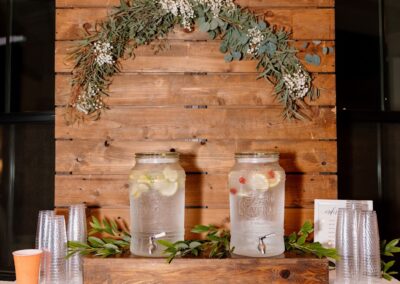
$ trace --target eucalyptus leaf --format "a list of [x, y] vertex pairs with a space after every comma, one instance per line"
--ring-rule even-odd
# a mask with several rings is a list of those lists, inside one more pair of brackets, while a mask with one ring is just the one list
[[218, 28], [219, 24], [219, 23], [215, 17], [210, 23], [210, 25], [209, 29], [213, 30], [217, 28]]
[[207, 22], [205, 22], [199, 25], [199, 27], [200, 31], [204, 32], [208, 32], [210, 29], [210, 24]]
[[232, 57], [237, 60], [240, 60], [242, 56], [241, 52], [235, 51], [236, 52], [232, 52]]
[[265, 22], [262, 21], [258, 23], [258, 28], [261, 30], [263, 30], [267, 28], [267, 26]]
[[224, 59], [226, 62], [230, 62], [234, 59], [233, 58], [232, 54], [229, 53], [224, 56]]

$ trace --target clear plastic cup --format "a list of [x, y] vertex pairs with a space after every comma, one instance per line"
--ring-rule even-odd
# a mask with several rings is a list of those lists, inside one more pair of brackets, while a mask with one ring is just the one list
[[360, 263], [361, 281], [365, 283], [369, 282], [372, 283], [377, 280], [376, 279], [381, 277], [380, 250], [380, 242], [377, 215], [375, 211], [362, 211], [360, 215], [359, 230], [360, 258]]
[[359, 250], [358, 223], [361, 210], [356, 210], [344, 208], [340, 208], [338, 211], [337, 227], [336, 234], [336, 248], [340, 259], [336, 261], [336, 278], [338, 283], [356, 283], [359, 279], [360, 275], [359, 266]]
[[[77, 241], [86, 243], [87, 237], [86, 211], [86, 204], [77, 204], [69, 206], [69, 211], [68, 226], [67, 233], [68, 241]], [[68, 283], [75, 284], [79, 284], [83, 283], [83, 270], [82, 257], [76, 253], [75, 255], [67, 259], [67, 273]]]
[[49, 218], [50, 226], [49, 224], [48, 239], [49, 239], [48, 244], [49, 256], [45, 271], [45, 276], [46, 284], [62, 284], [67, 283], [66, 264], [67, 240], [65, 221], [64, 216], [56, 215]]
[[48, 244], [49, 239], [48, 236], [50, 222], [49, 221], [49, 217], [53, 217], [55, 214], [53, 210], [44, 210], [40, 211], [39, 210], [38, 219], [36, 237], [36, 249], [42, 250], [40, 270], [40, 274], [39, 278], [41, 283], [45, 283], [45, 271], [47, 267], [49, 255]]

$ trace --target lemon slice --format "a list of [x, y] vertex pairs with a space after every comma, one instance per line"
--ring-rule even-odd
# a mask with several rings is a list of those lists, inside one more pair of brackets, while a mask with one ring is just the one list
[[150, 177], [147, 175], [142, 175], [138, 177], [137, 182], [141, 184], [145, 184], [150, 185], [152, 181]]
[[131, 186], [131, 194], [135, 199], [140, 197], [141, 194], [145, 192], [148, 192], [150, 188], [149, 185], [143, 183], [139, 183]]
[[171, 196], [175, 194], [177, 192], [178, 188], [178, 182], [171, 182], [167, 180], [161, 179], [159, 179], [154, 182], [153, 187], [155, 190], [159, 191], [161, 195], [166, 196]]
[[267, 175], [270, 187], [274, 187], [274, 186], [278, 185], [281, 180], [281, 174], [277, 171], [273, 171], [271, 170], [267, 172]]
[[251, 178], [250, 184], [253, 189], [261, 191], [265, 191], [268, 190], [269, 186], [269, 182], [266, 176], [262, 174], [258, 173], [255, 173]]
[[171, 167], [166, 167], [165, 169], [164, 167], [163, 174], [164, 176], [168, 181], [173, 182], [177, 181], [178, 177], [178, 173], [177, 171], [170, 168]]

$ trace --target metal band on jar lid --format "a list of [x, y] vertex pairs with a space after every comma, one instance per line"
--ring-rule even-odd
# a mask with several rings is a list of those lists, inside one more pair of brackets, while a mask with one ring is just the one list
[[266, 151], [264, 152], [241, 152], [235, 153], [235, 158], [239, 161], [237, 162], [250, 163], [256, 163], [273, 162], [277, 162], [279, 159], [279, 152], [273, 151]]
[[177, 152], [143, 152], [139, 153], [135, 153], [135, 157], [138, 162], [141, 163], [170, 163], [177, 162], [178, 159], [180, 154]]

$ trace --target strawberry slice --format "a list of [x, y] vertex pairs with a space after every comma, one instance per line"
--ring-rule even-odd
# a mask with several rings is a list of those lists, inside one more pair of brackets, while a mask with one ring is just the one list
[[239, 179], [239, 183], [244, 184], [246, 183], [246, 179], [244, 177], [240, 177]]
[[231, 188], [230, 191], [231, 194], [236, 195], [237, 193], [237, 189], [233, 188]]
[[275, 172], [273, 170], [269, 170], [267, 173], [267, 177], [270, 179], [274, 179], [275, 177]]

